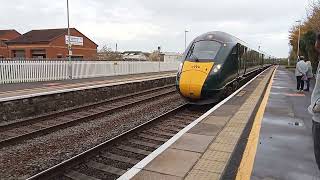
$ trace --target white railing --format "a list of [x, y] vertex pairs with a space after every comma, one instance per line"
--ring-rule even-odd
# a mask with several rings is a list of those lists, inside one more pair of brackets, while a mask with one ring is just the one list
[[70, 68], [72, 72], [72, 78], [75, 79], [119, 75], [134, 74], [154, 72], [165, 71], [176, 71], [178, 67], [179, 62], [136, 62], [114, 61], [73, 61], [69, 63], [68, 61], [4, 61], [0, 60], [0, 84], [31, 82], [43, 81], [60, 80], [68, 79], [70, 74]]

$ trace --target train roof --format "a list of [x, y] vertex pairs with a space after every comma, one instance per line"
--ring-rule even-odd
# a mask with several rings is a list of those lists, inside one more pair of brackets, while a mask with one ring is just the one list
[[255, 50], [256, 51], [263, 54], [267, 54], [266, 53], [259, 50], [257, 50], [254, 48], [253, 48], [245, 42], [236, 37], [225, 32], [219, 31], [212, 31], [203, 34], [194, 39], [194, 42], [204, 40], [214, 40], [222, 43], [229, 44], [235, 44], [239, 43], [245, 46]]
[[215, 40], [224, 43], [239, 43], [243, 44], [244, 42], [237, 38], [227, 33], [219, 31], [212, 31], [201, 35], [196, 38], [195, 41], [206, 40]]

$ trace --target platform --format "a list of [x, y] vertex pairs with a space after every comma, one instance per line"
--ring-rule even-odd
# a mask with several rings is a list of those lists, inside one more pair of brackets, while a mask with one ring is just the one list
[[0, 84], [0, 102], [19, 99], [51, 94], [67, 92], [95, 88], [106, 86], [111, 86], [117, 84], [134, 82], [138, 81], [149, 80], [158, 78], [171, 77], [177, 74], [173, 71], [169, 72], [149, 73], [136, 74], [132, 75], [124, 75], [103, 77], [80, 79], [66, 80], [39, 82], [26, 83], [8, 84]]
[[[203, 115], [181, 131], [175, 136], [118, 179], [150, 180], [155, 179], [177, 180], [182, 179], [210, 180], [219, 179], [319, 179], [318, 172], [313, 156], [310, 124], [310, 117], [304, 109], [308, 103], [309, 95], [297, 94], [293, 91], [295, 86], [292, 78], [294, 74], [279, 66], [275, 72], [273, 68], [268, 69], [236, 92]], [[292, 101], [285, 101], [289, 98], [303, 98], [304, 104], [298, 99]], [[290, 124], [299, 121], [301, 126], [296, 127]], [[301, 104], [299, 112], [294, 104], [298, 102]], [[261, 136], [259, 141], [261, 122], [262, 122]], [[293, 118], [289, 121], [290, 115], [298, 118]], [[284, 99], [278, 98], [281, 94]], [[282, 111], [289, 114], [281, 114]], [[309, 123], [303, 123], [309, 119]], [[274, 101], [280, 102], [277, 105]], [[284, 120], [280, 119], [288, 117]]]
[[[262, 122], [258, 147], [254, 163], [253, 172], [251, 178], [253, 180], [268, 179], [295, 180], [316, 180], [320, 179], [320, 172], [317, 167], [314, 157], [312, 137], [312, 126], [311, 115], [307, 112], [307, 108], [310, 104], [311, 95], [312, 91], [301, 93], [296, 93], [296, 81], [293, 73], [283, 68], [278, 68], [274, 77], [269, 99], [267, 104]], [[314, 85], [313, 81], [310, 85]]]

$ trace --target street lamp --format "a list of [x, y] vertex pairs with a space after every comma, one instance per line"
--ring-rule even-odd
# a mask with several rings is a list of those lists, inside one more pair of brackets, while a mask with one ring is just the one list
[[69, 14], [69, 0], [67, 0], [67, 15], [68, 31], [68, 60], [69, 64], [68, 62], [69, 68], [69, 78], [72, 79], [72, 67], [71, 60], [72, 52], [71, 48], [70, 35], [70, 29]]
[[298, 37], [297, 50], [297, 58], [299, 59], [300, 45], [300, 41], [301, 27], [301, 20], [299, 20], [295, 21], [299, 23], [299, 33]]
[[185, 51], [187, 47], [187, 33], [190, 31], [186, 30], [184, 31], [185, 35]]

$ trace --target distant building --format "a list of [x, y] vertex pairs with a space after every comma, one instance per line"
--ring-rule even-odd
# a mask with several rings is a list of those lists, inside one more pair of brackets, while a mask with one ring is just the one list
[[147, 61], [148, 59], [147, 55], [141, 51], [124, 51], [122, 54], [123, 60], [127, 61], [131, 60], [129, 61]]
[[182, 54], [173, 52], [164, 52], [160, 54], [163, 56], [164, 62], [177, 62], [181, 60], [182, 58]]
[[[68, 31], [65, 27], [62, 29], [49, 29], [33, 30], [26, 33], [14, 39], [7, 41], [6, 43], [8, 46], [9, 53], [9, 57], [14, 58], [64, 58], [68, 57], [68, 50], [67, 45], [68, 35], [67, 37]], [[98, 45], [76, 29], [72, 28], [70, 29], [72, 48], [72, 58], [83, 59], [91, 59], [96, 58], [97, 54], [97, 49]]]
[[4, 58], [9, 57], [9, 52], [8, 47], [6, 43], [8, 41], [16, 38], [20, 36], [21, 34], [15, 30], [0, 30], [0, 58]]

